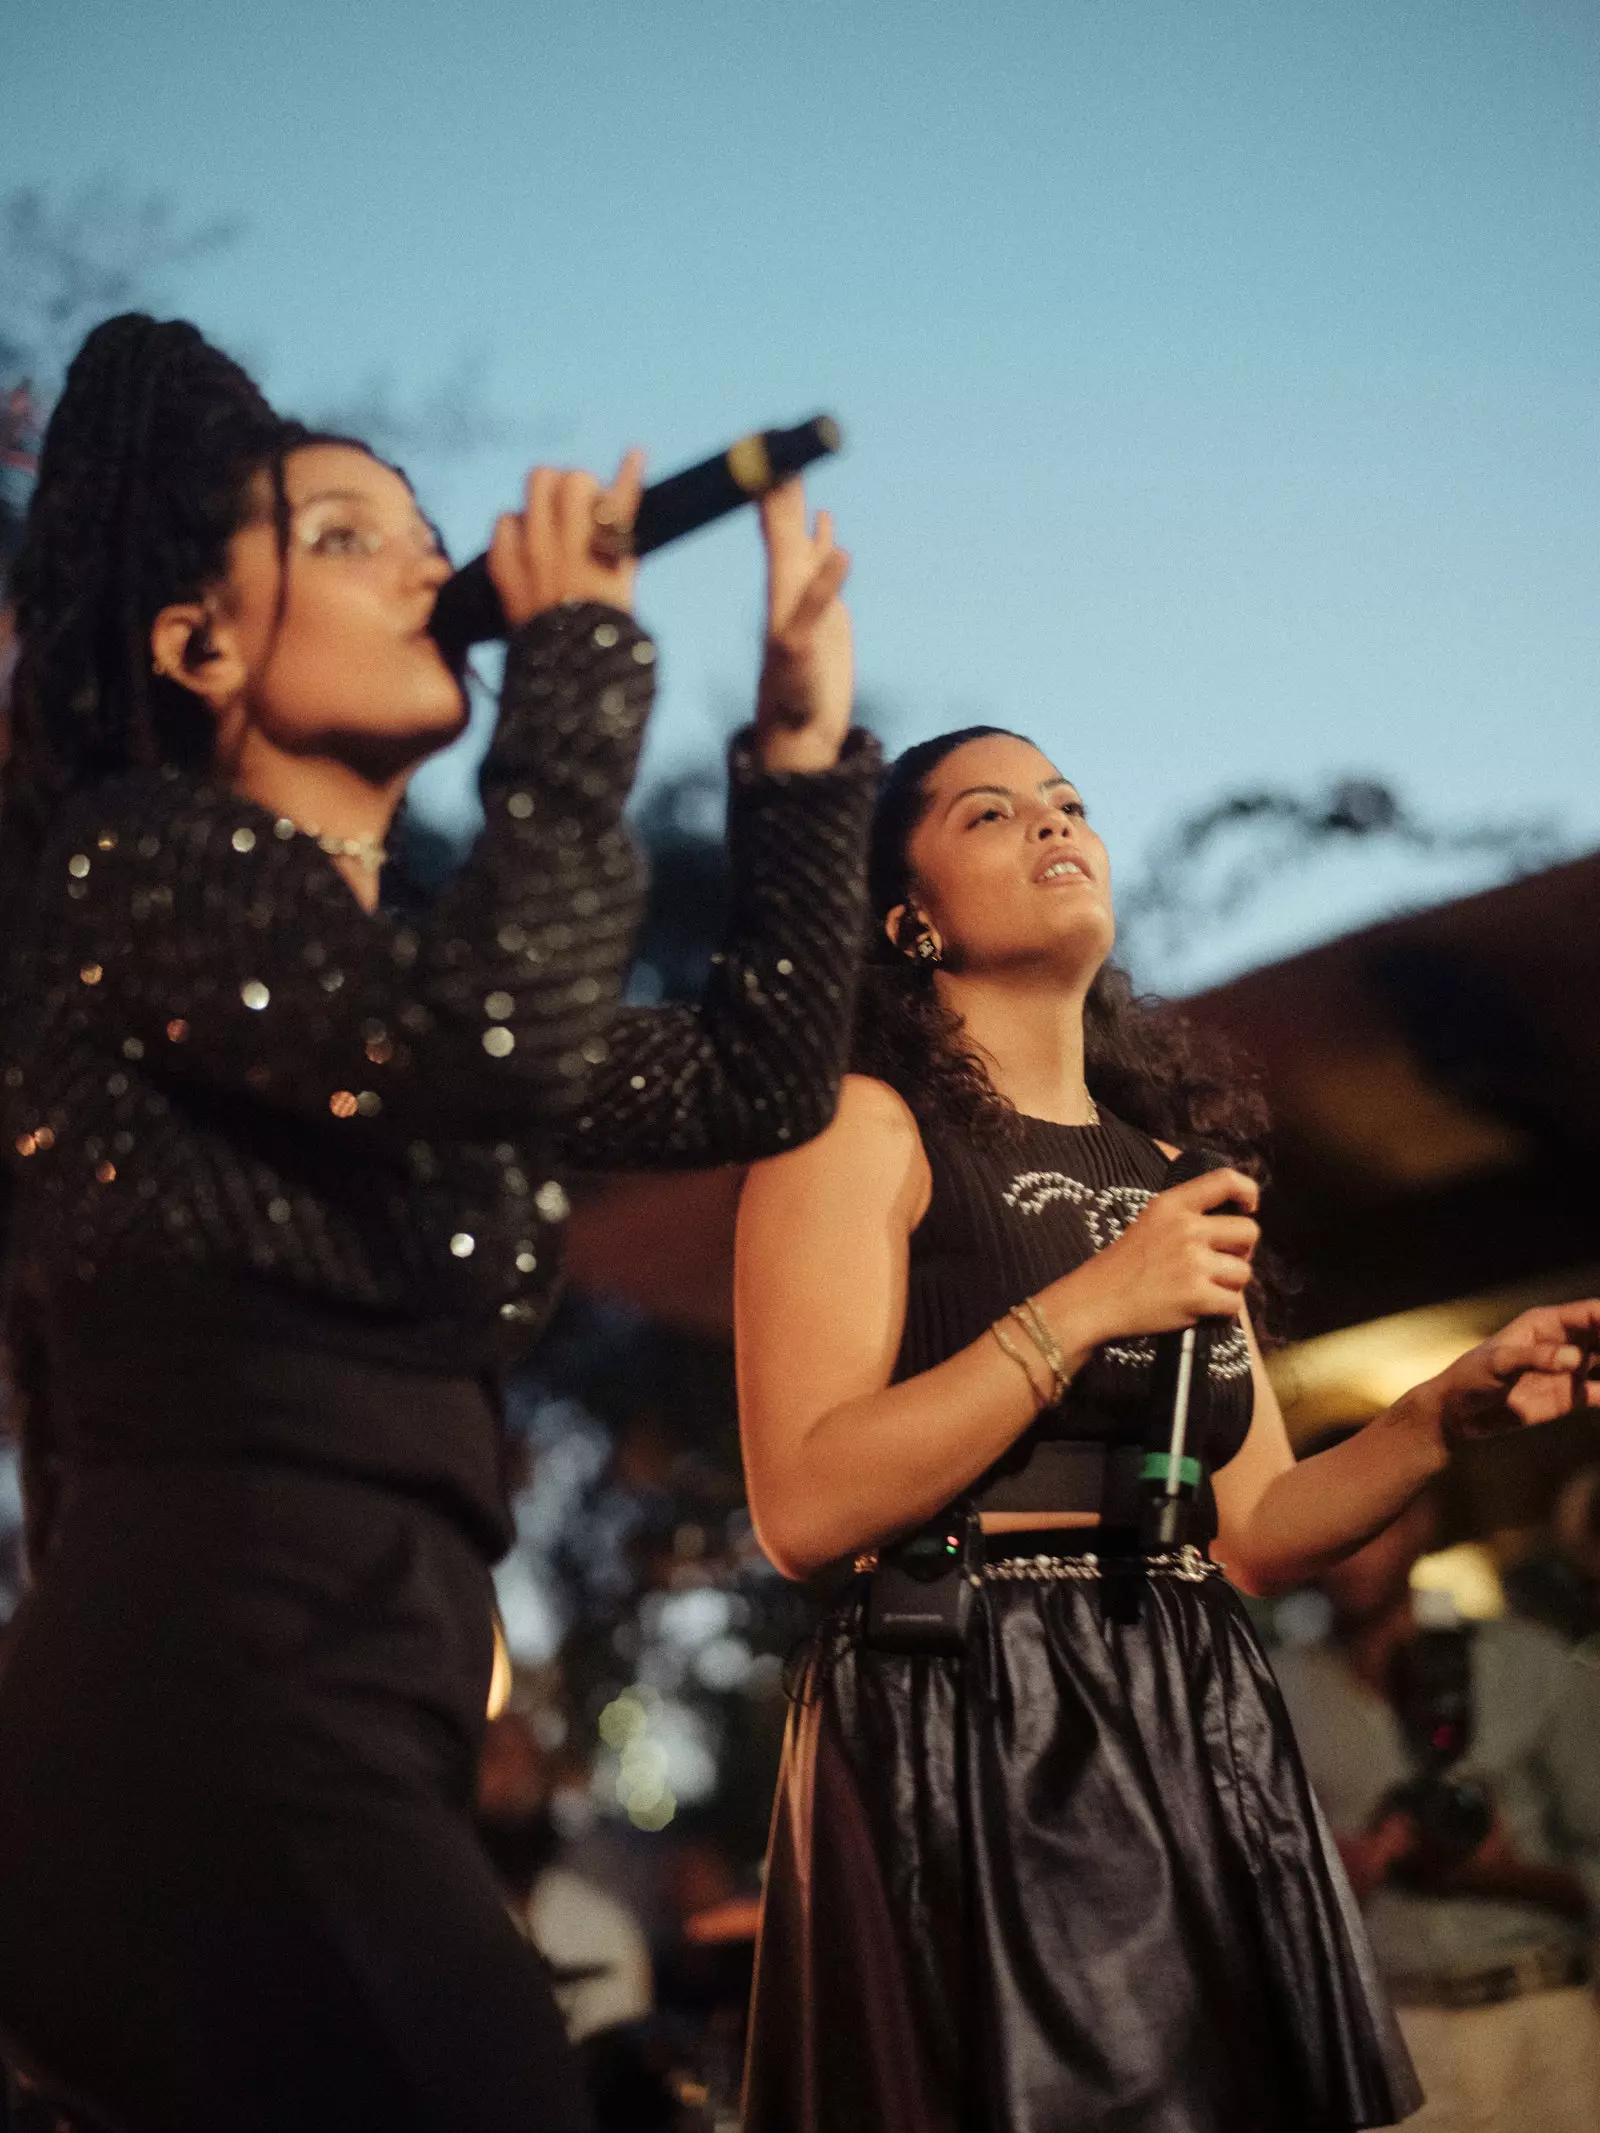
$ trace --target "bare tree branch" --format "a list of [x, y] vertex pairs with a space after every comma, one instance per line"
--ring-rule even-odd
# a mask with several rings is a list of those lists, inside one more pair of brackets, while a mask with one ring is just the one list
[[480, 353], [468, 350], [440, 377], [419, 390], [402, 394], [390, 372], [375, 372], [355, 392], [316, 411], [316, 426], [358, 437], [384, 455], [397, 460], [420, 457], [463, 456], [486, 449], [507, 447], [525, 434], [527, 427], [493, 406], [486, 387], [486, 361]]
[[195, 224], [182, 221], [171, 201], [156, 192], [136, 196], [114, 177], [101, 176], [60, 201], [41, 187], [22, 187], [0, 198], [0, 386], [30, 377], [42, 398], [52, 395], [74, 349], [94, 323], [123, 309], [160, 305], [167, 279], [236, 242], [245, 225], [236, 217]]
[[1422, 857], [1486, 860], [1500, 879], [1513, 879], [1540, 870], [1570, 855], [1570, 845], [1553, 819], [1528, 818], [1452, 825], [1427, 822], [1411, 811], [1389, 786], [1372, 778], [1346, 778], [1311, 796], [1266, 787], [1229, 794], [1179, 821], [1152, 847], [1142, 879], [1119, 897], [1119, 941], [1134, 964], [1173, 957], [1238, 917], [1284, 880], [1303, 870], [1322, 851], [1364, 843]]

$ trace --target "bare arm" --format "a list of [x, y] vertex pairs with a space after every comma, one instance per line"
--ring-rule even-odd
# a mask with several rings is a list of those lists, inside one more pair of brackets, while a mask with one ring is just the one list
[[902, 1100], [881, 1082], [848, 1076], [834, 1122], [809, 1145], [754, 1167], [741, 1201], [736, 1250], [735, 1317], [742, 1438], [751, 1511], [762, 1547], [781, 1572], [797, 1577], [929, 1518], [999, 1455], [1032, 1420], [1039, 1402], [1022, 1372], [987, 1336], [915, 1379], [888, 1384], [903, 1332], [910, 1236], [927, 1203], [930, 1179], [915, 1122]]
[[1437, 1428], [1427, 1429], [1411, 1394], [1345, 1443], [1297, 1465], [1279, 1404], [1247, 1320], [1254, 1384], [1254, 1414], [1244, 1446], [1213, 1478], [1220, 1529], [1213, 1551], [1236, 1584], [1255, 1595], [1281, 1591], [1310, 1580], [1387, 1525], [1445, 1464], [1447, 1455]]
[[[747, 1184], [739, 1218], [735, 1302], [741, 1420], [750, 1507], [763, 1548], [785, 1574], [795, 1576], [904, 1532], [934, 1514], [989, 1467], [1032, 1422], [1044, 1393], [987, 1333], [925, 1373], [890, 1385], [905, 1317], [910, 1236], [927, 1203], [931, 1182], [914, 1119], [902, 1100], [880, 1082], [849, 1077], [833, 1125], [807, 1146], [757, 1166]], [[1118, 1242], [1041, 1293], [1039, 1300], [1072, 1373], [1107, 1337], [1186, 1324], [1201, 1314], [1235, 1309], [1247, 1275], [1254, 1223], [1205, 1212], [1228, 1197], [1253, 1197], [1255, 1186], [1236, 1172], [1217, 1172], [1159, 1197]]]
[[[1503, 1331], [1401, 1398], [1357, 1435], [1326, 1452], [1296, 1464], [1276, 1397], [1251, 1337], [1256, 1410], [1245, 1446], [1214, 1478], [1219, 1515], [1218, 1555], [1243, 1589], [1262, 1595], [1308, 1582], [1390, 1523], [1447, 1463], [1451, 1442], [1554, 1419], [1574, 1405], [1574, 1374], [1583, 1367], [1582, 1339], [1600, 1326], [1600, 1303], [1592, 1300], [1526, 1312]], [[1600, 1405], [1600, 1384], [1577, 1379], [1577, 1401]]]

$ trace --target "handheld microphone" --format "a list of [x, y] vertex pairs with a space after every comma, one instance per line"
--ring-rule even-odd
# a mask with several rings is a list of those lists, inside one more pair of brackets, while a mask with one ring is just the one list
[[[841, 450], [844, 437], [835, 418], [821, 413], [795, 427], [750, 433], [725, 450], [645, 488], [625, 550], [638, 558], [703, 527], [767, 493], [815, 461]], [[486, 554], [464, 565], [440, 590], [429, 628], [447, 659], [456, 662], [476, 643], [505, 637], [508, 622], [488, 571]]]
[[[1152, 1398], [1170, 1415], [1167, 1449], [1146, 1454], [1141, 1471], [1146, 1496], [1145, 1541], [1148, 1552], [1161, 1553], [1182, 1546], [1188, 1538], [1189, 1515], [1201, 1478], [1200, 1461], [1186, 1452], [1195, 1382], [1208, 1389], [1212, 1333], [1228, 1324], [1225, 1319], [1200, 1320], [1195, 1326], [1157, 1336]], [[1164, 1190], [1179, 1186], [1228, 1165], [1225, 1157], [1199, 1148], [1180, 1155], [1169, 1164]], [[1228, 1201], [1211, 1211], [1220, 1214], [1241, 1214], [1247, 1211], [1238, 1202]]]

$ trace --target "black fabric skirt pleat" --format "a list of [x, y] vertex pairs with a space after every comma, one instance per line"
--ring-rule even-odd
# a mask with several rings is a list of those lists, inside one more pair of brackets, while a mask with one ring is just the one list
[[747, 2076], [745, 2133], [1337, 2133], [1398, 2122], [1421, 2102], [1338, 1858], [1310, 1791], [1275, 1683], [1242, 1605], [1223, 1579], [1156, 1576], [1109, 1600], [1106, 1582], [1029, 1579], [985, 1583], [963, 1660], [892, 1656], [862, 1649], [853, 1607], [819, 1636], [796, 1688], [773, 1826]]

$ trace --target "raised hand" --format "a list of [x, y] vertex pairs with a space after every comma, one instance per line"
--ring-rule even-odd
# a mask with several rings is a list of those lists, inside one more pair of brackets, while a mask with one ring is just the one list
[[512, 628], [566, 601], [593, 601], [632, 611], [636, 566], [631, 557], [615, 555], [616, 536], [631, 527], [639, 504], [645, 455], [636, 448], [625, 455], [612, 482], [604, 488], [590, 472], [537, 467], [528, 475], [523, 512], [504, 514], [497, 520], [489, 550], [489, 572]]
[[808, 532], [803, 482], [795, 478], [772, 491], [761, 502], [760, 515], [768, 562], [766, 643], [756, 711], [756, 738], [763, 767], [769, 770], [819, 770], [833, 765], [850, 724], [853, 687], [853, 652], [850, 616], [840, 597], [851, 559], [835, 544], [831, 514], [820, 511]]
[[1438, 1401], [1441, 1431], [1447, 1444], [1453, 1445], [1556, 1419], [1577, 1409], [1600, 1407], [1600, 1300], [1590, 1299], [1526, 1310], [1499, 1333], [1474, 1347], [1421, 1389]]

